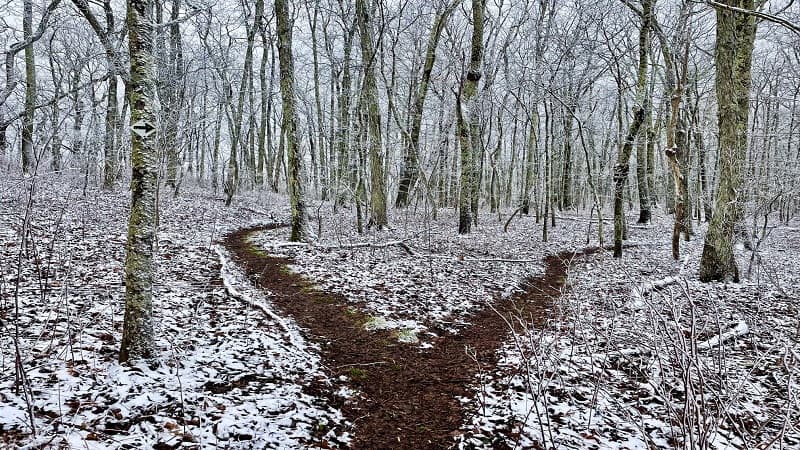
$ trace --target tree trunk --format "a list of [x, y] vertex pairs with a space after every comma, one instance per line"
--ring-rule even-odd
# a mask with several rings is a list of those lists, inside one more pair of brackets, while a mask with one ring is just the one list
[[104, 143], [104, 161], [103, 184], [104, 189], [112, 189], [116, 180], [118, 171], [118, 158], [116, 150], [116, 134], [118, 119], [118, 89], [116, 76], [111, 75], [108, 81], [108, 87], [106, 111]]
[[[719, 158], [720, 172], [718, 194], [714, 212], [706, 237], [700, 264], [699, 277], [701, 281], [739, 279], [739, 273], [733, 252], [734, 227], [742, 219], [743, 207], [740, 202], [739, 193], [742, 183], [742, 172], [747, 150], [747, 132], [751, 78], [750, 74], [757, 23], [754, 17], [719, 7], [717, 11], [717, 41], [715, 59], [717, 67], [716, 92], [718, 102]], [[723, 0], [726, 5], [753, 10], [753, 0]]]
[[[321, 198], [324, 202], [328, 197], [328, 190], [329, 186], [325, 142], [324, 117], [324, 112], [322, 108], [322, 97], [320, 91], [320, 77], [319, 56], [317, 40], [317, 29], [320, 10], [319, 2], [315, 2], [313, 14], [309, 13], [310, 21], [312, 52], [314, 88], [314, 100], [316, 116], [316, 135], [317, 163], [314, 167], [315, 175], [315, 182], [318, 182], [321, 188]], [[310, 140], [315, 138], [310, 136]], [[314, 152], [311, 153], [313, 158]]]
[[346, 203], [349, 197], [350, 186], [348, 169], [351, 165], [350, 144], [350, 118], [351, 84], [351, 56], [353, 37], [356, 24], [352, 24], [349, 29], [345, 31], [344, 40], [342, 77], [338, 105], [339, 109], [338, 113], [339, 121], [336, 130], [336, 141], [338, 157], [338, 164], [336, 180], [336, 188], [335, 209]]
[[476, 157], [482, 145], [480, 130], [478, 104], [478, 86], [482, 73], [484, 17], [485, 0], [472, 0], [472, 19], [473, 29], [470, 62], [458, 101], [460, 106], [457, 107], [459, 135], [459, 141], [461, 148], [461, 169], [459, 203], [459, 225], [458, 230], [460, 234], [470, 233], [473, 217], [478, 211], [473, 209], [473, 197], [477, 189], [478, 177], [476, 166]]
[[[690, 220], [688, 212], [688, 186], [685, 174], [687, 166], [689, 152], [685, 118], [680, 106], [684, 93], [684, 87], [687, 75], [688, 53], [688, 43], [687, 41], [680, 75], [672, 87], [670, 102], [670, 115], [667, 127], [667, 143], [665, 153], [672, 174], [675, 199], [675, 219], [672, 240], [672, 250], [673, 258], [679, 259], [680, 253], [680, 236], [682, 232], [688, 241], [688, 224]], [[677, 71], [678, 64], [676, 60], [674, 63], [668, 63], [668, 70]]]
[[382, 151], [382, 143], [380, 113], [378, 98], [377, 81], [375, 71], [376, 56], [373, 40], [373, 30], [369, 6], [366, 0], [356, 0], [356, 12], [359, 30], [362, 59], [364, 66], [364, 72], [362, 92], [362, 107], [366, 109], [367, 130], [369, 134], [368, 143], [371, 187], [370, 192], [370, 217], [367, 228], [375, 226], [379, 231], [388, 225], [387, 200]]
[[[524, 181], [521, 206], [523, 214], [528, 215], [530, 212], [532, 190], [535, 194], [537, 182], [537, 178], [535, 170], [538, 164], [537, 156], [538, 154], [538, 123], [539, 117], [537, 109], [539, 105], [534, 105], [534, 111], [531, 116], [530, 121], [530, 126], [524, 161]], [[535, 195], [534, 196], [534, 203], [536, 200]]]
[[302, 162], [301, 157], [298, 153], [297, 123], [295, 107], [294, 72], [292, 49], [292, 25], [286, 0], [275, 0], [275, 11], [277, 26], [277, 37], [280, 71], [280, 83], [283, 108], [283, 126], [285, 134], [286, 150], [288, 157], [288, 174], [287, 181], [291, 210], [291, 241], [301, 241], [307, 238], [305, 202], [304, 195], [304, 187], [302, 181]]
[[563, 168], [560, 204], [563, 209], [572, 209], [574, 206], [572, 174], [573, 169], [572, 142], [572, 132], [575, 106], [570, 104], [566, 109], [563, 122], [564, 126]]
[[648, 63], [648, 52], [650, 40], [651, 12], [652, 0], [642, 0], [642, 24], [639, 39], [639, 61], [637, 75], [637, 82], [636, 103], [633, 120], [630, 125], [624, 142], [618, 154], [618, 159], [613, 171], [614, 191], [614, 257], [618, 258], [622, 257], [622, 243], [624, 235], [624, 189], [628, 178], [630, 158], [635, 140], [645, 119], [647, 102], [646, 87]]
[[636, 151], [637, 170], [636, 171], [640, 213], [637, 223], [642, 224], [646, 224], [650, 222], [651, 218], [651, 203], [647, 180], [647, 165], [648, 161], [647, 154], [647, 150], [648, 142], [651, 138], [649, 131], [649, 124], [646, 124], [647, 129], [639, 135]]
[[[230, 137], [231, 143], [230, 157], [228, 167], [228, 172], [225, 183], [226, 201], [226, 206], [230, 205], [235, 194], [238, 188], [239, 180], [239, 152], [241, 144], [241, 139], [244, 111], [244, 104], [246, 95], [252, 88], [252, 79], [253, 51], [256, 33], [261, 29], [262, 20], [264, 11], [264, 0], [257, 0], [255, 6], [255, 12], [254, 23], [248, 28], [247, 37], [247, 46], [244, 61], [244, 66], [240, 83], [237, 102], [233, 115], [233, 129]], [[291, 36], [289, 36], [289, 46], [291, 43]]]
[[[144, 138], [131, 132], [131, 206], [127, 238], [125, 272], [126, 295], [123, 333], [119, 358], [120, 362], [153, 358], [155, 351], [152, 311], [152, 296], [155, 271], [154, 248], [157, 242], [157, 154], [154, 134]], [[131, 122], [144, 121], [153, 125], [157, 119], [154, 108], [156, 98], [156, 70], [154, 58], [152, 0], [128, 0], [127, 22], [130, 54], [130, 88]]]
[[74, 93], [72, 97], [73, 111], [74, 109], [71, 141], [72, 153], [82, 163], [84, 163], [83, 132], [82, 133], [83, 119], [83, 100], [81, 91], [79, 87], [81, 80], [81, 69], [80, 67], [73, 70], [71, 84], [71, 88]]
[[407, 207], [409, 201], [409, 195], [419, 177], [418, 153], [423, 112], [429, 84], [436, 56], [436, 51], [441, 34], [447, 22], [447, 18], [460, 2], [456, 1], [449, 5], [437, 15], [430, 33], [426, 48], [424, 66], [410, 115], [411, 121], [409, 134], [405, 139], [403, 163], [395, 206], [399, 208]]
[[172, 0], [172, 6], [170, 16], [169, 37], [169, 51], [166, 63], [169, 67], [166, 71], [167, 77], [166, 97], [165, 101], [167, 105], [164, 143], [166, 152], [167, 165], [166, 176], [166, 185], [172, 189], [176, 197], [179, 191], [180, 162], [179, 147], [179, 132], [180, 112], [182, 108], [184, 95], [183, 88], [184, 79], [182, 41], [180, 30], [179, 14], [180, 8], [180, 0]]
[[272, 103], [271, 97], [273, 78], [272, 66], [270, 71], [269, 84], [267, 81], [266, 68], [268, 64], [267, 56], [272, 44], [266, 40], [266, 33], [261, 32], [262, 44], [262, 56], [259, 71], [259, 78], [261, 94], [260, 103], [260, 113], [258, 135], [258, 158], [256, 170], [255, 185], [259, 188], [263, 186], [267, 151], [267, 137], [269, 126], [269, 116], [271, 115]]
[[[24, 174], [29, 174], [34, 163], [33, 158], [35, 158], [33, 145], [36, 93], [36, 75], [35, 58], [33, 44], [25, 46], [24, 52], [25, 66], [25, 90], [24, 111], [22, 123], [21, 138], [21, 145], [22, 167]], [[24, 39], [27, 41], [32, 38], [32, 0], [25, 0], [23, 7], [23, 29]]]

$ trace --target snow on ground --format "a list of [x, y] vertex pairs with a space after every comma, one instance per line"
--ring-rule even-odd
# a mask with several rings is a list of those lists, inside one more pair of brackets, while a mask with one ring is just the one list
[[[749, 277], [740, 283], [700, 283], [696, 277], [702, 245], [702, 231], [684, 246], [682, 261], [672, 260], [669, 239], [672, 217], [665, 217], [648, 229], [632, 228], [632, 240], [657, 244], [625, 250], [624, 259], [616, 260], [607, 252], [576, 261], [569, 275], [569, 288], [559, 302], [561, 312], [543, 329], [532, 329], [518, 336], [501, 350], [501, 364], [496, 372], [484, 374], [475, 385], [476, 397], [468, 401], [478, 412], [465, 427], [468, 432], [462, 447], [488, 446], [501, 430], [511, 437], [505, 442], [516, 448], [597, 449], [707, 448], [714, 449], [774, 448], [800, 448], [800, 260], [800, 232], [795, 224], [775, 227], [754, 258]], [[737, 254], [741, 272], [747, 273], [753, 252], [741, 248]]]
[[[469, 314], [497, 298], [514, 292], [525, 277], [543, 273], [542, 259], [545, 254], [584, 247], [590, 221], [583, 219], [559, 220], [555, 230], [551, 230], [549, 242], [541, 243], [541, 226], [531, 217], [516, 217], [510, 224], [507, 232], [502, 231], [509, 216], [482, 214], [478, 226], [470, 234], [461, 236], [456, 233], [457, 219], [453, 210], [441, 209], [435, 222], [429, 215], [396, 212], [390, 221], [392, 229], [358, 234], [354, 224], [342, 219], [353, 214], [349, 211], [335, 215], [324, 211], [320, 220], [312, 221], [312, 227], [319, 236], [312, 246], [287, 244], [289, 231], [285, 229], [266, 231], [255, 237], [253, 241], [271, 254], [294, 257], [293, 270], [312, 279], [325, 289], [342, 294], [354, 304], [375, 318], [367, 323], [368, 327], [400, 329], [399, 336], [415, 336], [424, 342], [427, 337], [445, 332], [455, 332], [469, 322]], [[592, 241], [596, 242], [595, 223], [591, 232]]]
[[[219, 200], [199, 193], [162, 201], [156, 310], [159, 365], [128, 367], [116, 363], [121, 327], [124, 288], [122, 283], [127, 195], [90, 191], [83, 197], [78, 182], [40, 179], [23, 236], [29, 184], [11, 179], [0, 186], [0, 322], [0, 444], [26, 444], [89, 448], [304, 448], [312, 438], [327, 439], [331, 446], [347, 445], [349, 425], [325, 399], [311, 395], [327, 384], [316, 349], [304, 340], [292, 321], [275, 315], [265, 295], [252, 287], [215, 242], [225, 231], [260, 222], [286, 221], [285, 199], [269, 196], [241, 199], [231, 208], [222, 208]], [[617, 261], [604, 252], [575, 261], [556, 314], [545, 328], [518, 335], [501, 349], [499, 369], [483, 371], [476, 381], [474, 398], [462, 400], [476, 413], [464, 427], [463, 448], [490, 448], [502, 440], [521, 448], [759, 448], [800, 447], [800, 310], [799, 224], [775, 226], [758, 254], [740, 248], [739, 263], [747, 278], [741, 283], [699, 283], [696, 279], [703, 230], [684, 246], [681, 261], [671, 259], [669, 242], [670, 216], [646, 228], [631, 228], [631, 242], [641, 245], [626, 249], [624, 259]], [[440, 210], [438, 220], [410, 210], [392, 217], [392, 230], [356, 234], [348, 210], [335, 215], [322, 208], [311, 224], [319, 239], [311, 245], [287, 245], [288, 229], [264, 232], [254, 239], [270, 253], [295, 257], [293, 268], [375, 316], [368, 326], [399, 328], [405, 337], [456, 331], [469, 322], [469, 314], [495, 298], [512, 294], [524, 277], [541, 274], [543, 255], [585, 247], [587, 233], [595, 245], [596, 223], [579, 217], [559, 220], [547, 243], [541, 243], [541, 226], [529, 217], [516, 217], [504, 233], [506, 216], [481, 215], [480, 226], [468, 236], [457, 236], [453, 210]], [[18, 344], [26, 383], [16, 385], [15, 352]]]
[[[338, 411], [303, 387], [326, 385], [317, 350], [304, 341], [291, 322], [278, 320], [262, 293], [253, 288], [214, 243], [225, 231], [285, 216], [284, 199], [268, 196], [241, 198], [232, 208], [221, 208], [221, 201], [205, 194], [189, 193], [177, 199], [162, 198], [159, 239], [159, 258], [155, 305], [159, 365], [127, 367], [117, 364], [124, 300], [123, 267], [128, 195], [90, 190], [83, 197], [79, 181], [45, 178], [38, 180], [28, 219], [28, 235], [22, 235], [30, 184], [20, 179], [5, 179], [0, 188], [0, 379], [0, 446], [23, 445], [97, 449], [196, 448], [304, 448], [312, 438], [330, 439], [333, 446], [347, 441], [347, 425]], [[26, 383], [19, 383], [15, 362], [17, 348]]]

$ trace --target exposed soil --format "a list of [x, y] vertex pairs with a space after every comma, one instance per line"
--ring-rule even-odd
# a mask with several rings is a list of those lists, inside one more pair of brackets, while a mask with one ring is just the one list
[[[526, 317], [534, 325], [542, 323], [551, 313], [554, 298], [558, 297], [564, 285], [570, 260], [593, 251], [565, 252], [545, 258], [544, 276], [528, 278], [522, 283], [525, 292], [504, 300], [498, 300], [472, 317], [470, 326], [465, 328], [457, 335], [446, 335], [436, 339], [432, 348], [422, 349], [415, 345], [401, 344], [391, 330], [366, 331], [363, 327], [366, 315], [352, 308], [342, 295], [320, 291], [311, 282], [287, 269], [290, 259], [270, 256], [254, 247], [247, 239], [252, 233], [285, 226], [274, 224], [243, 229], [227, 235], [223, 242], [254, 284], [273, 293], [273, 303], [309, 332], [309, 339], [321, 344], [323, 360], [332, 380], [338, 380], [342, 374], [347, 377], [349, 386], [359, 391], [362, 395], [339, 406], [355, 427], [352, 447], [360, 449], [401, 449], [449, 448], [454, 446], [466, 417], [458, 398], [470, 396], [468, 389], [480, 368], [493, 367], [497, 361], [496, 351], [509, 335], [509, 324], [506, 319], [512, 315]], [[505, 448], [498, 440], [495, 448]]]

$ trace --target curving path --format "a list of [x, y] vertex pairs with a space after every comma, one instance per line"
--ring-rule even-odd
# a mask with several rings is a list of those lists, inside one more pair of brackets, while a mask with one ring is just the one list
[[[467, 413], [456, 398], [470, 396], [469, 386], [475, 382], [479, 366], [465, 351], [466, 345], [474, 350], [481, 367], [494, 367], [497, 361], [496, 351], [509, 335], [509, 325], [501, 315], [523, 314], [539, 325], [546, 319], [554, 298], [558, 297], [565, 281], [570, 259], [597, 251], [566, 252], [546, 257], [544, 276], [527, 278], [523, 284], [525, 292], [510, 299], [499, 301], [472, 317], [472, 324], [457, 335], [441, 336], [429, 350], [398, 343], [389, 331], [367, 331], [362, 328], [366, 315], [353, 312], [343, 295], [321, 291], [301, 276], [286, 270], [289, 259], [270, 256], [255, 248], [248, 239], [252, 233], [286, 226], [281, 223], [242, 229], [227, 235], [222, 242], [254, 284], [273, 293], [272, 301], [278, 309], [290, 316], [310, 334], [308, 338], [320, 344], [324, 363], [332, 380], [338, 380], [340, 375], [348, 376], [348, 385], [361, 393], [360, 397], [344, 403], [322, 387], [311, 387], [335, 403], [355, 426], [353, 447], [360, 449], [417, 449], [454, 447]], [[493, 448], [504, 448], [499, 437]]]

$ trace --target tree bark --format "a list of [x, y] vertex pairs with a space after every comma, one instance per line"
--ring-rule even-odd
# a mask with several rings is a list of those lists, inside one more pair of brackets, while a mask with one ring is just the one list
[[478, 104], [478, 84], [482, 75], [483, 51], [483, 39], [485, 0], [472, 0], [472, 21], [473, 29], [470, 62], [458, 101], [459, 105], [457, 109], [459, 142], [461, 149], [461, 169], [459, 203], [459, 221], [458, 232], [462, 234], [469, 233], [477, 210], [473, 210], [473, 198], [478, 180], [476, 158], [479, 148], [483, 146], [480, 131]]
[[[718, 193], [713, 216], [705, 240], [700, 264], [699, 277], [702, 282], [732, 279], [738, 282], [739, 272], [733, 252], [734, 227], [742, 219], [743, 209], [739, 195], [742, 183], [742, 174], [747, 148], [747, 130], [749, 110], [750, 75], [757, 23], [752, 16], [718, 7], [717, 12], [717, 40], [715, 58], [717, 67], [716, 84], [716, 93], [718, 101], [719, 159], [720, 172]], [[729, 6], [753, 10], [754, 0], [726, 0], [721, 3]]]
[[277, 42], [280, 70], [280, 83], [283, 111], [283, 125], [285, 136], [286, 151], [288, 156], [288, 173], [287, 182], [289, 194], [291, 211], [291, 241], [302, 241], [307, 238], [306, 215], [305, 207], [304, 190], [302, 179], [302, 162], [301, 157], [298, 153], [297, 121], [295, 107], [294, 71], [292, 49], [292, 25], [286, 0], [275, 0], [275, 11], [277, 26]]
[[[157, 239], [157, 157], [155, 134], [144, 138], [131, 132], [131, 207], [128, 225], [125, 271], [126, 294], [123, 333], [119, 358], [120, 362], [152, 358], [155, 353], [152, 296], [155, 272], [154, 249]], [[154, 54], [152, 0], [128, 0], [127, 24], [129, 37], [131, 88], [129, 92], [131, 109], [131, 122], [145, 121], [154, 124], [156, 119], [154, 107], [156, 96], [156, 72]]]
[[[22, 123], [21, 138], [21, 146], [22, 168], [24, 174], [29, 174], [34, 163], [33, 158], [35, 158], [33, 147], [34, 121], [35, 117], [36, 87], [36, 79], [35, 58], [33, 44], [26, 46], [24, 50], [25, 70], [25, 89], [24, 112]], [[30, 40], [33, 34], [32, 25], [32, 0], [25, 0], [23, 6], [23, 34], [26, 41]]]
[[418, 154], [423, 112], [432, 72], [436, 57], [436, 51], [441, 34], [447, 22], [448, 17], [461, 1], [454, 1], [437, 15], [430, 33], [425, 52], [425, 59], [416, 96], [412, 105], [410, 131], [405, 140], [403, 164], [400, 176], [397, 198], [395, 204], [396, 208], [402, 208], [407, 206], [409, 202], [409, 196], [419, 176]]
[[648, 64], [648, 53], [650, 38], [652, 0], [642, 0], [642, 24], [639, 39], [639, 61], [637, 75], [637, 82], [636, 103], [633, 120], [630, 125], [624, 142], [619, 152], [613, 175], [614, 187], [614, 257], [618, 258], [622, 257], [622, 243], [624, 235], [624, 190], [629, 172], [629, 163], [634, 143], [646, 116], [646, 106], [647, 100], [646, 87]]
[[367, 227], [375, 226], [379, 231], [388, 225], [386, 183], [384, 173], [384, 169], [380, 114], [378, 99], [377, 81], [375, 72], [376, 58], [370, 7], [365, 0], [356, 0], [356, 12], [360, 38], [360, 42], [364, 72], [362, 92], [362, 107], [366, 108], [367, 130], [369, 135], [368, 140], [371, 190], [370, 191], [370, 218]]

